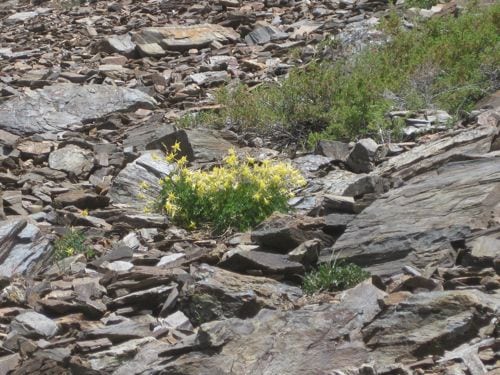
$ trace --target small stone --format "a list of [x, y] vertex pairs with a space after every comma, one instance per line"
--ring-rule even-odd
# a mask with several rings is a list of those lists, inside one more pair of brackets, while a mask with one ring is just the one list
[[32, 338], [49, 338], [53, 336], [57, 333], [58, 329], [57, 324], [50, 319], [43, 315], [33, 311], [29, 311], [19, 315], [15, 318], [11, 324], [11, 330], [16, 332], [21, 335]]
[[49, 154], [49, 164], [50, 168], [67, 172], [84, 178], [88, 175], [94, 165], [92, 152], [81, 148], [75, 145], [68, 145]]
[[132, 38], [128, 33], [123, 35], [112, 36], [105, 39], [101, 44], [100, 49], [106, 52], [111, 53], [118, 53], [126, 56], [133, 57], [135, 51], [136, 45], [132, 42]]
[[176, 266], [179, 262], [181, 260], [185, 258], [185, 254], [181, 253], [176, 253], [165, 256], [163, 256], [160, 260], [156, 266], [159, 267], [163, 267], [167, 268], [169, 267]]
[[320, 155], [330, 158], [336, 161], [346, 162], [349, 155], [349, 145], [343, 142], [324, 140], [320, 140], [317, 145], [315, 152]]
[[377, 143], [369, 138], [359, 140], [349, 155], [347, 162], [348, 167], [355, 173], [367, 173], [373, 170], [374, 166], [374, 160], [378, 147]]
[[161, 322], [163, 326], [165, 326], [179, 330], [188, 331], [192, 331], [193, 327], [187, 316], [182, 312], [178, 311], [174, 313], [165, 318], [161, 319]]

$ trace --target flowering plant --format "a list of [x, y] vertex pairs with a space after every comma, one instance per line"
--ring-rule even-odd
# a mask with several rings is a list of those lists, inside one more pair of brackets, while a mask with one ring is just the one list
[[248, 229], [263, 220], [275, 211], [286, 211], [288, 207], [288, 201], [293, 195], [293, 191], [297, 188], [303, 186], [306, 182], [299, 172], [289, 164], [282, 162], [273, 162], [266, 160], [260, 163], [249, 157], [243, 159], [238, 157], [235, 151], [231, 149], [221, 165], [207, 171], [199, 170], [191, 170], [187, 168], [187, 160], [185, 156], [179, 157], [180, 145], [175, 143], [167, 156], [167, 160], [176, 164], [174, 172], [160, 180], [161, 188], [159, 203], [161, 209], [177, 223], [191, 229], [203, 224], [212, 225], [216, 233], [220, 233], [230, 228], [241, 230]]

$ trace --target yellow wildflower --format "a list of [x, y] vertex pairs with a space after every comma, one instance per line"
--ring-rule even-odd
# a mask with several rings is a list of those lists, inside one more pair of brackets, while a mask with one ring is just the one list
[[183, 167], [187, 164], [188, 161], [186, 156], [182, 156], [177, 162], [178, 166], [182, 168]]
[[81, 216], [85, 217], [89, 215], [89, 213], [88, 209], [85, 209], [81, 211]]
[[175, 152], [179, 152], [181, 150], [180, 143], [181, 142], [177, 141], [173, 144], [172, 149], [172, 151]]
[[166, 160], [166, 161], [170, 163], [174, 161], [176, 156], [176, 154], [172, 152], [168, 154], [167, 153]]

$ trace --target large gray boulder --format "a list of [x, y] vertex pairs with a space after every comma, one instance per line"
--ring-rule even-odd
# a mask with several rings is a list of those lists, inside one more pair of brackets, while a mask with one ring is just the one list
[[391, 191], [374, 202], [354, 219], [348, 226], [346, 231], [331, 249], [323, 251], [320, 259], [327, 262], [332, 255], [367, 268], [371, 273], [386, 276], [401, 272], [404, 266], [409, 265], [431, 272], [435, 266], [447, 261], [454, 261], [455, 252], [453, 248], [454, 242], [463, 240], [474, 231], [486, 229], [500, 201], [500, 158], [492, 156], [470, 161], [450, 163], [435, 171], [426, 173], [412, 180], [405, 186]]
[[41, 89], [26, 92], [0, 105], [0, 128], [19, 135], [25, 135], [49, 132], [57, 132], [81, 127], [83, 122], [93, 120], [114, 112], [134, 110], [138, 108], [153, 108], [156, 103], [153, 98], [138, 90], [113, 86], [92, 84], [83, 86], [70, 83], [64, 83], [45, 87]]

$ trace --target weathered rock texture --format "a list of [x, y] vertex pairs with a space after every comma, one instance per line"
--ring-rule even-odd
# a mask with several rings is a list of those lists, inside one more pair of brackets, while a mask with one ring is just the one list
[[463, 240], [473, 232], [487, 228], [491, 217], [500, 201], [500, 159], [496, 157], [489, 157], [478, 160], [448, 163], [437, 170], [419, 176], [403, 187], [391, 191], [376, 201], [356, 217], [348, 226], [345, 233], [323, 257], [326, 261], [332, 251], [338, 257], [368, 268], [374, 274], [386, 276], [401, 272], [404, 266], [412, 266], [430, 272], [441, 263], [453, 263], [455, 255], [454, 244]]
[[19, 135], [25, 135], [37, 133], [54, 132], [80, 128], [84, 122], [118, 111], [125, 111], [140, 108], [152, 108], [155, 103], [154, 99], [137, 90], [101, 85], [84, 85], [68, 84], [57, 84], [23, 94], [0, 105], [0, 128]]

